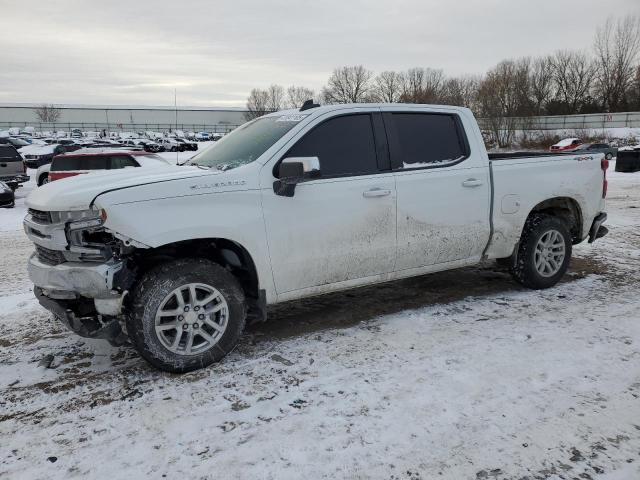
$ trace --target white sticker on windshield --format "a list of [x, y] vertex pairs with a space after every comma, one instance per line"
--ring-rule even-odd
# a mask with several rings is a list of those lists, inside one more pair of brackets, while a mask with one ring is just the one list
[[298, 113], [296, 114], [292, 114], [284, 115], [278, 118], [277, 122], [298, 122], [302, 120], [308, 116], [308, 114], [302, 114]]

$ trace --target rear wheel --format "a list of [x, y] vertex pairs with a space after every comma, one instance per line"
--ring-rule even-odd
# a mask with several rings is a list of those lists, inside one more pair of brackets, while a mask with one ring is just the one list
[[38, 186], [41, 186], [45, 184], [49, 183], [49, 179], [48, 174], [44, 174], [42, 175], [41, 175], [38, 181]]
[[543, 214], [534, 214], [527, 219], [523, 231], [515, 263], [511, 265], [510, 272], [517, 281], [528, 288], [539, 289], [549, 288], [557, 283], [565, 273], [569, 265], [572, 249], [572, 242], [571, 235], [565, 223], [556, 217]]
[[607, 160], [611, 160], [613, 157], [612, 153], [607, 153], [605, 156], [605, 157]]
[[233, 349], [244, 328], [246, 315], [243, 290], [234, 276], [218, 264], [202, 259], [183, 259], [164, 264], [146, 273], [133, 291], [131, 308], [127, 320], [127, 331], [134, 346], [145, 359], [159, 369], [176, 373], [182, 373], [205, 367], [220, 360]]

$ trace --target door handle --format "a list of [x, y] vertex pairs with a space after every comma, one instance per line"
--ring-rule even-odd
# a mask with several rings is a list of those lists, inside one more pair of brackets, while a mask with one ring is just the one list
[[366, 198], [370, 198], [377, 197], [387, 196], [391, 194], [391, 190], [385, 190], [377, 188], [375, 188], [370, 190], [363, 192], [363, 196]]
[[465, 181], [462, 182], [462, 186], [467, 187], [477, 187], [482, 185], [483, 183], [482, 181], [474, 178], [470, 178]]

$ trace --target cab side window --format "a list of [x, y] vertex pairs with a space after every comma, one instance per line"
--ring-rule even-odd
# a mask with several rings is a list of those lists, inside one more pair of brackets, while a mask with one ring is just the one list
[[457, 116], [448, 114], [424, 113], [386, 113], [384, 118], [390, 137], [390, 147], [395, 169], [407, 169], [442, 166], [458, 162], [468, 156], [468, 145]]
[[320, 169], [323, 177], [331, 177], [378, 173], [375, 142], [371, 118], [370, 114], [355, 114], [331, 118], [315, 127], [291, 148], [285, 157], [318, 157], [320, 162]]

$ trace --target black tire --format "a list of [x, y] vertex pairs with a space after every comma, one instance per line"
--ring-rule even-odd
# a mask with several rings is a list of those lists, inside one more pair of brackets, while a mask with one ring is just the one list
[[[174, 373], [183, 373], [203, 368], [220, 360], [234, 348], [245, 326], [246, 310], [244, 293], [236, 278], [220, 265], [204, 259], [181, 259], [163, 264], [145, 273], [134, 289], [132, 295], [126, 322], [128, 336], [131, 342], [143, 358], [158, 369]], [[221, 293], [228, 306], [227, 326], [224, 332], [215, 344], [205, 351], [192, 355], [181, 354], [173, 352], [163, 345], [155, 331], [155, 316], [163, 301], [173, 290], [189, 283], [202, 283], [215, 288]]]
[[48, 174], [44, 174], [39, 177], [37, 186], [41, 186], [49, 182], [48, 178]]
[[[533, 214], [526, 221], [520, 241], [515, 264], [510, 267], [510, 272], [516, 281], [531, 289], [544, 289], [554, 286], [564, 275], [569, 265], [572, 251], [572, 238], [566, 224], [559, 218], [544, 214]], [[552, 230], [559, 232], [564, 241], [565, 252], [564, 257], [557, 272], [551, 276], [542, 276], [535, 267], [535, 249], [541, 237]]]
[[611, 160], [613, 157], [612, 153], [607, 153], [605, 156], [605, 157], [607, 160]]

